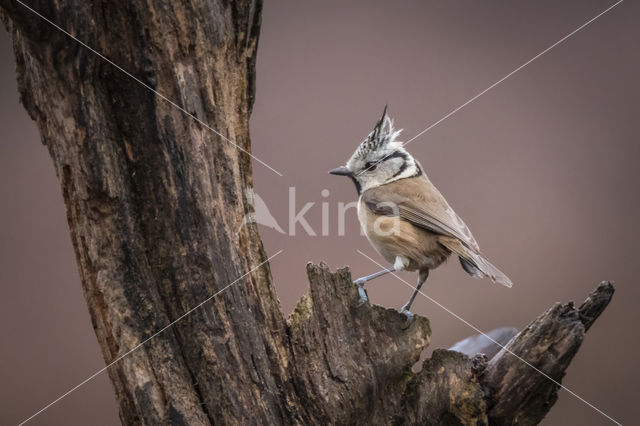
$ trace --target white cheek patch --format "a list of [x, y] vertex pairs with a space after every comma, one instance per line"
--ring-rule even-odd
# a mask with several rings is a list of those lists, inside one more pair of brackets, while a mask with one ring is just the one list
[[377, 187], [387, 183], [385, 176], [379, 174], [375, 174], [372, 176], [366, 175], [368, 174], [364, 174], [358, 178], [361, 184], [363, 193], [368, 189]]

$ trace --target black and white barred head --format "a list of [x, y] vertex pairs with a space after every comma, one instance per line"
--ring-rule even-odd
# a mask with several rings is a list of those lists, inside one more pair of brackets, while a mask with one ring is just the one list
[[382, 117], [377, 122], [374, 128], [364, 141], [359, 146], [354, 153], [349, 161], [370, 157], [371, 153], [378, 152], [382, 150], [392, 151], [402, 147], [402, 143], [397, 141], [397, 137], [401, 134], [402, 130], [395, 130], [393, 126], [393, 120], [386, 114], [387, 108], [385, 105]]
[[402, 142], [397, 140], [402, 130], [395, 130], [393, 120], [387, 115], [385, 107], [382, 117], [377, 121], [373, 130], [358, 147], [346, 164], [347, 169], [351, 171], [354, 182], [359, 193], [374, 187], [397, 180], [422, 174], [418, 164], [404, 148]]

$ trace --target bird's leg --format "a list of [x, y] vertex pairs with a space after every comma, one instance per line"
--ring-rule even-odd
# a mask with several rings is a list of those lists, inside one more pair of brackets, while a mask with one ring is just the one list
[[428, 277], [429, 273], [428, 269], [419, 271], [418, 281], [413, 293], [407, 303], [401, 307], [401, 313], [405, 314], [410, 322], [414, 315], [411, 311], [410, 313], [410, 308], [417, 294], [419, 293], [420, 289]]
[[409, 264], [409, 260], [401, 256], [396, 256], [395, 261], [393, 266], [375, 273], [358, 279], [353, 282], [358, 285], [358, 289], [360, 298], [357, 307], [362, 306], [368, 299], [368, 298], [364, 289], [364, 284], [367, 282], [385, 274], [400, 271], [406, 268]]
[[367, 302], [368, 298], [364, 289], [364, 285], [365, 283], [388, 273], [395, 272], [396, 268], [394, 266], [382, 270], [367, 276], [356, 279], [354, 282], [358, 286], [358, 290], [360, 298], [358, 302], [357, 307], [359, 307], [363, 305]]
[[385, 269], [382, 270], [372, 274], [355, 280], [354, 283], [360, 286], [362, 286], [367, 282], [372, 280], [380, 276], [396, 271], [395, 267], [392, 266], [392, 267]]

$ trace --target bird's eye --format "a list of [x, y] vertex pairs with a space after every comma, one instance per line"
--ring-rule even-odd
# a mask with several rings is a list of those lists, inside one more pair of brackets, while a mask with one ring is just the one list
[[372, 171], [376, 169], [377, 163], [378, 162], [367, 162], [365, 165], [365, 170], [368, 171]]

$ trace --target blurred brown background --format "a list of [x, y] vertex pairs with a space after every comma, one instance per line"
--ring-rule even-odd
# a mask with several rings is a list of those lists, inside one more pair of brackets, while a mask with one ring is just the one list
[[[603, 278], [617, 281], [617, 292], [610, 307], [592, 328], [562, 383], [620, 422], [632, 424], [636, 418], [637, 374], [638, 268], [640, 148], [639, 144], [640, 6], [628, 0], [408, 146], [476, 236], [486, 255], [516, 282], [511, 290], [469, 278], [454, 260], [432, 273], [425, 288], [429, 295], [484, 331], [503, 325], [522, 327], [557, 301], [581, 301]], [[377, 119], [385, 103], [408, 139], [611, 5], [612, 1], [513, 2], [479, 1], [381, 2], [302, 2], [277, 0], [265, 3], [258, 60], [257, 99], [252, 120], [253, 153], [286, 175], [282, 178], [254, 162], [255, 188], [285, 230], [288, 222], [288, 186], [297, 187], [297, 211], [307, 202], [316, 202], [306, 217], [317, 232], [321, 230], [321, 201], [330, 203], [330, 236], [309, 237], [300, 226], [294, 238], [263, 227], [262, 233], [268, 253], [286, 250], [271, 264], [283, 311], [289, 313], [306, 288], [305, 262], [324, 260], [333, 268], [349, 265], [355, 277], [370, 273], [379, 268], [354, 251], [360, 249], [382, 262], [359, 232], [354, 209], [348, 215], [346, 237], [337, 236], [337, 203], [352, 201], [357, 197], [350, 181], [327, 175], [327, 169], [343, 164]], [[84, 302], [68, 233], [63, 203], [51, 163], [34, 126], [18, 102], [14, 62], [7, 34], [0, 32], [0, 202], [0, 424], [16, 424], [104, 366]], [[102, 374], [33, 420], [32, 424], [117, 425], [117, 409], [106, 373]], [[418, 297], [413, 310], [431, 318], [433, 330], [432, 347], [447, 347], [474, 331], [423, 297]], [[561, 390], [559, 401], [543, 423], [547, 425], [575, 424], [605, 425], [611, 422], [568, 393]], [[409, 297], [410, 289], [391, 276], [373, 281], [368, 287], [372, 302], [397, 308]]]

